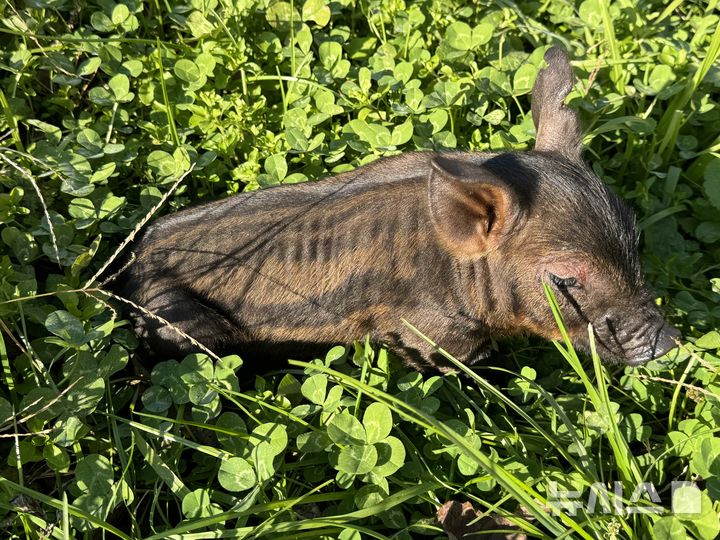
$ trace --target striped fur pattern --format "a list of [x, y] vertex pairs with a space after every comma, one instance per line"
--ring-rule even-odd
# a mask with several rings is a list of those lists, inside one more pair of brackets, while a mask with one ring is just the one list
[[[442, 327], [444, 334], [477, 335], [463, 356], [473, 354], [491, 332], [473, 328], [477, 313], [511, 307], [511, 299], [476, 285], [489, 280], [490, 271], [486, 259], [459, 262], [437, 244], [426, 204], [427, 174], [432, 154], [405, 154], [321, 182], [262, 190], [207, 205], [158, 220], [147, 232], [136, 248], [136, 261], [127, 271], [121, 293], [175, 324], [213, 349], [296, 355], [366, 336], [392, 345], [418, 366], [433, 353], [410, 335], [400, 319], [405, 318], [429, 332]], [[178, 355], [190, 349], [171, 329], [156, 326], [137, 315], [142, 329], [156, 350]], [[446, 307], [464, 306], [457, 314]]]

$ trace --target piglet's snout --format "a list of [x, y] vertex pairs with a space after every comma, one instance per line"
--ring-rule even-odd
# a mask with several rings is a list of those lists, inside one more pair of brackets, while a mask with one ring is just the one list
[[662, 356], [677, 346], [677, 341], [681, 336], [680, 332], [675, 328], [666, 324], [656, 330], [651, 331], [650, 335], [645, 338], [649, 341], [647, 345], [642, 346], [637, 353], [626, 360], [627, 365], [635, 366], [643, 364], [651, 360]]

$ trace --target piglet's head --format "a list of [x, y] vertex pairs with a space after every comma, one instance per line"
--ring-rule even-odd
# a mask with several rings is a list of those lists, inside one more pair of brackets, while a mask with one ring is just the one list
[[587, 324], [593, 324], [599, 353], [605, 360], [637, 365], [664, 354], [674, 347], [679, 332], [665, 323], [661, 312], [644, 282], [639, 262], [635, 216], [631, 209], [604, 185], [581, 159], [582, 134], [578, 115], [563, 103], [574, 83], [572, 68], [563, 49], [553, 48], [544, 55], [547, 65], [538, 75], [532, 94], [532, 111], [537, 133], [535, 148], [532, 152], [499, 154], [488, 159], [467, 156], [435, 158], [428, 186], [430, 215], [440, 242], [458, 259], [468, 261], [484, 259], [490, 269], [477, 289], [488, 289], [495, 298], [496, 314], [486, 314], [500, 330], [509, 333], [528, 331], [547, 338], [558, 338], [556, 326], [544, 295], [543, 282], [552, 288], [559, 302], [567, 328], [575, 344], [583, 348], [588, 348]]

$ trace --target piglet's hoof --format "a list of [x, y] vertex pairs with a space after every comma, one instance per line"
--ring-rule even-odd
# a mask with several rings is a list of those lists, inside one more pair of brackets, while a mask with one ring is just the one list
[[470, 502], [449, 501], [439, 508], [436, 516], [438, 521], [448, 535], [448, 540], [460, 540], [474, 538], [486, 540], [527, 540], [527, 536], [515, 525], [508, 519], [495, 514], [487, 515], [477, 520], [483, 514], [475, 510]]

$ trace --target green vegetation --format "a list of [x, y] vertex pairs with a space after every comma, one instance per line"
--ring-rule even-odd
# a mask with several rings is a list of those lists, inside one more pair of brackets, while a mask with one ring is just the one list
[[[719, 2], [632, 2], [628, 0], [464, 3], [459, 0], [307, 1], [191, 0], [186, 3], [32, 0], [23, 7], [5, 2], [0, 15], [0, 461], [0, 529], [7, 538], [416, 538], [446, 537], [433, 518], [439, 506], [452, 498], [471, 502], [477, 510], [508, 516], [537, 537], [712, 539], [720, 532], [720, 381], [720, 68]], [[163, 214], [198, 202], [271, 185], [317, 179], [393, 153], [418, 149], [527, 150], [535, 139], [527, 98], [546, 47], [556, 42], [570, 50], [579, 81], [570, 101], [584, 116], [588, 159], [597, 173], [635, 207], [638, 214], [644, 267], [671, 319], [689, 342], [676, 354], [638, 369], [600, 365], [597, 358], [578, 358], [570, 345], [521, 340], [501, 345], [491, 364], [506, 356], [506, 368], [486, 366], [462, 375], [417, 374], [399, 365], [390, 352], [363, 344], [330, 350], [325, 358], [251, 378], [237, 356], [215, 361], [201, 354], [161, 363], [146, 372], [136, 337], [113, 301], [100, 291], [99, 269], [156, 205]], [[659, 513], [641, 513], [590, 509], [591, 485], [604, 485], [611, 494], [619, 481], [622, 507], [653, 506]], [[553, 493], [579, 491], [579, 511], [552, 513]], [[661, 502], [634, 490], [642, 482], [653, 482]], [[671, 481], [697, 481], [698, 491], [689, 486], [671, 491]]]

